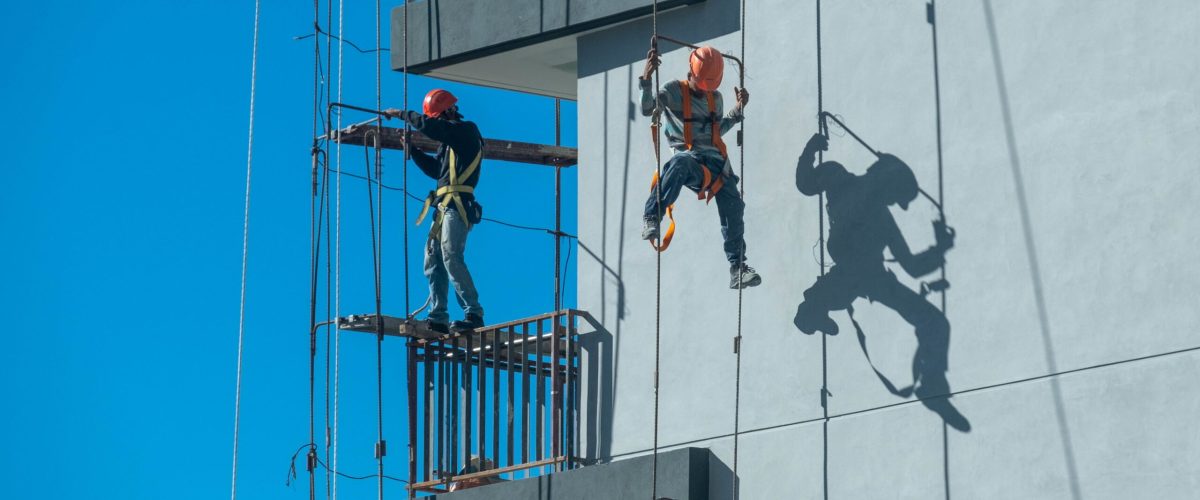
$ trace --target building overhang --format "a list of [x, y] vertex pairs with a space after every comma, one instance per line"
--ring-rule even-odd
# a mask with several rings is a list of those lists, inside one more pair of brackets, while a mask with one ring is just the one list
[[[413, 74], [420, 74], [447, 80], [575, 100], [578, 74], [576, 40], [586, 33], [650, 15], [653, 8], [653, 0], [607, 0], [603, 1], [563, 0], [421, 0], [407, 5], [408, 71]], [[391, 64], [394, 71], [403, 71], [405, 66], [405, 8], [402, 4], [391, 11]], [[659, 11], [700, 3], [706, 0], [663, 0], [658, 2]]]

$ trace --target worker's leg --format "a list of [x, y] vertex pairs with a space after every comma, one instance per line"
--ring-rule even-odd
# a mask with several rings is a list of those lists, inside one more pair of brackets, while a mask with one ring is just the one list
[[464, 254], [469, 229], [465, 218], [452, 209], [444, 210], [441, 243], [441, 250], [444, 266], [455, 289], [457, 301], [464, 310], [465, 315], [483, 318], [483, 310], [478, 300], [478, 294], [470, 273], [465, 263]]
[[818, 331], [828, 335], [836, 335], [839, 331], [838, 325], [829, 315], [829, 311], [847, 309], [860, 294], [852, 274], [835, 264], [825, 275], [819, 277], [814, 285], [804, 292], [804, 301], [798, 305], [793, 324], [805, 334], [812, 334]]
[[448, 324], [447, 302], [448, 286], [447, 270], [443, 263], [442, 247], [438, 240], [431, 237], [427, 239], [424, 260], [424, 273], [429, 283], [429, 312], [427, 318], [430, 322], [444, 325]]
[[733, 265], [745, 261], [744, 220], [745, 204], [737, 189], [738, 178], [734, 175], [727, 179], [722, 187], [715, 196], [724, 244], [724, 250], [727, 260]]
[[948, 425], [964, 432], [970, 429], [969, 421], [947, 400], [950, 390], [946, 376], [950, 330], [949, 322], [943, 313], [923, 297], [898, 281], [893, 274], [889, 273], [871, 286], [870, 298], [896, 311], [915, 329], [918, 345], [912, 364], [913, 375], [917, 383], [915, 392], [924, 405], [941, 416]]
[[[659, 214], [665, 212], [665, 208], [674, 204], [684, 186], [698, 187], [702, 174], [699, 168], [703, 168], [694, 156], [686, 153], [680, 153], [673, 156], [663, 167], [658, 189], [652, 189], [645, 205], [644, 214], [644, 220], [656, 221], [660, 219]], [[656, 203], [656, 192], [660, 194], [661, 203]]]

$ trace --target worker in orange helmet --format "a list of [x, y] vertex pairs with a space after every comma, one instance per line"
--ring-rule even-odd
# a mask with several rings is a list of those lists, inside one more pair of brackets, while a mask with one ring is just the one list
[[696, 192], [702, 199], [716, 199], [724, 243], [724, 253], [730, 265], [730, 288], [739, 289], [760, 285], [761, 278], [754, 269], [745, 264], [744, 219], [744, 203], [737, 189], [738, 176], [734, 175], [722, 136], [743, 120], [743, 112], [750, 95], [745, 89], [735, 87], [736, 107], [723, 115], [723, 99], [718, 89], [722, 81], [724, 62], [722, 54], [709, 45], [694, 50], [690, 55], [688, 79], [667, 81], [655, 97], [653, 90], [653, 73], [661, 62], [656, 48], [649, 51], [644, 72], [639, 81], [641, 89], [641, 111], [644, 116], [665, 115], [665, 133], [674, 154], [661, 169], [663, 173], [657, 190], [653, 190], [645, 205], [642, 238], [654, 242], [659, 240], [659, 223], [664, 210], [675, 202], [684, 186]]
[[[424, 258], [424, 273], [428, 280], [430, 292], [428, 321], [431, 329], [445, 334], [448, 330], [470, 331], [483, 326], [483, 309], [479, 302], [477, 290], [463, 258], [469, 229], [482, 220], [482, 207], [476, 200], [474, 193], [480, 177], [483, 152], [483, 140], [476, 124], [464, 120], [458, 109], [456, 97], [446, 90], [436, 89], [426, 94], [422, 113], [393, 109], [385, 110], [385, 116], [404, 119], [417, 131], [440, 143], [436, 155], [432, 156], [412, 146], [411, 137], [405, 136], [405, 147], [420, 170], [437, 182], [437, 188], [426, 197], [425, 205], [417, 219], [419, 225], [431, 208], [435, 209]], [[464, 310], [464, 319], [449, 324], [447, 295], [449, 284], [453, 284], [457, 301]]]

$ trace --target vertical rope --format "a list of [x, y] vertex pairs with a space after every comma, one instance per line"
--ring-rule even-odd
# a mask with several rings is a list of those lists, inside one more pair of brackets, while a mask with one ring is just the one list
[[[335, 229], [335, 281], [334, 285], [335, 303], [334, 307], [335, 315], [340, 316], [340, 280], [341, 254], [340, 249], [341, 233], [340, 229], [341, 217], [341, 180], [342, 176], [341, 153], [341, 140], [336, 142], [336, 161], [337, 167], [336, 190]], [[340, 329], [335, 325], [333, 329], [335, 339], [334, 346], [333, 418], [332, 431], [332, 458], [331, 462], [333, 470], [338, 470], [338, 416], [339, 390]], [[344, 0], [338, 0], [338, 42], [337, 101], [342, 102], [342, 77], [344, 46]], [[332, 499], [337, 500], [337, 481], [338, 477], [335, 473], [332, 478]], [[341, 131], [341, 111], [339, 108], [337, 118], [337, 130]]]
[[[320, 209], [317, 205], [318, 168], [320, 156], [319, 144], [316, 138], [318, 134], [318, 120], [320, 93], [320, 36], [314, 36], [313, 97], [313, 125], [312, 168], [313, 196], [310, 209], [312, 223], [310, 232], [311, 266], [310, 299], [310, 341], [309, 366], [310, 370], [309, 391], [309, 449], [306, 459], [306, 465], [309, 475], [309, 500], [315, 500], [316, 488], [315, 469], [313, 465], [315, 457], [315, 368], [316, 346], [316, 312], [319, 250], [319, 233], [318, 214]], [[313, 26], [315, 35], [319, 33], [319, 0], [313, 0]]]
[[[412, 407], [415, 381], [411, 380], [414, 376], [416, 371], [415, 348], [410, 346], [408, 350], [406, 376], [410, 378], [407, 382], [407, 386], [409, 393], [409, 413], [408, 454], [409, 462], [408, 473], [410, 482], [416, 482], [416, 443], [414, 437], [416, 433], [415, 407]], [[402, 218], [404, 254], [404, 311], [411, 316], [410, 295], [409, 231], [408, 224], [409, 217], [407, 199], [402, 205]], [[408, 0], [403, 0], [403, 21], [404, 25], [402, 31], [403, 53], [403, 81], [402, 108], [408, 110], [408, 44], [409, 4]], [[404, 161], [402, 168], [402, 184], [404, 192], [408, 193], [408, 160], [411, 154], [405, 142]], [[410, 132], [410, 126], [408, 120], [403, 119], [405, 139]], [[416, 490], [410, 488], [408, 492], [408, 499], [416, 498]], [[377, 41], [376, 48], [381, 47]], [[377, 58], [380, 51], [376, 50]]]
[[[331, 343], [335, 328], [332, 307], [332, 261], [327, 254], [326, 261], [326, 277], [325, 281], [326, 301], [326, 311], [325, 364], [324, 398], [325, 408], [324, 430], [325, 450], [325, 463], [331, 463], [331, 442], [330, 417]], [[331, 217], [332, 206], [329, 202], [328, 181], [330, 173], [328, 166], [328, 154], [325, 158], [324, 179], [326, 186], [323, 190], [326, 222], [325, 231], [327, 249], [332, 248], [331, 234], [332, 230]], [[325, 104], [330, 102], [332, 89], [328, 81], [332, 73], [332, 39], [326, 30], [326, 67], [330, 73], [323, 82], [325, 89]], [[325, 486], [327, 499], [332, 498], [332, 479], [333, 475], [329, 467], [325, 467]], [[327, 10], [326, 27], [331, 26], [333, 21], [332, 1], [327, 1]], [[324, 137], [328, 138], [331, 125], [327, 119], [325, 126], [325, 132]]]
[[[383, 331], [382, 300], [382, 217], [383, 213], [382, 186], [383, 182], [382, 171], [382, 151], [380, 147], [382, 128], [382, 121], [376, 121], [375, 153], [378, 202], [378, 216], [376, 222], [378, 226], [376, 245], [375, 289], [376, 319], [379, 326], [377, 338], [377, 430], [378, 440], [376, 453], [378, 464], [378, 500], [384, 500], [384, 458], [386, 451], [383, 427], [383, 398], [382, 353]], [[382, 109], [381, 62], [381, 15], [380, 0], [375, 1], [375, 29], [376, 109]]]
[[[659, 382], [661, 331], [661, 265], [662, 251], [656, 251], [656, 279], [655, 298], [656, 302], [655, 321], [655, 364], [653, 376], [654, 400], [653, 445], [652, 474], [652, 500], [657, 500], [657, 475], [659, 432]], [[663, 213], [661, 191], [662, 169], [657, 132], [659, 127], [655, 126], [654, 154], [656, 161], [656, 175], [660, 182], [655, 183], [655, 195], [657, 211], [657, 218], [656, 223], [660, 230]], [[656, 108], [652, 120], [657, 125], [660, 112], [658, 98], [660, 90], [659, 72], [656, 65], [654, 72], [655, 95], [654, 95]], [[652, 47], [657, 48], [657, 17], [658, 11], [657, 0], [652, 2]]]
[[245, 189], [240, 294], [235, 393], [235, 416], [232, 461], [231, 500], [236, 500], [237, 494], [238, 451], [240, 422], [240, 400], [241, 394], [245, 315], [248, 248], [248, 231], [251, 189], [251, 181], [253, 150], [254, 110], [256, 91], [256, 77], [258, 38], [260, 15], [260, 1], [256, 0], [255, 5], [252, 51], [247, 158]]
[[[743, 299], [744, 286], [742, 286], [740, 273], [745, 260], [745, 246], [743, 238], [743, 244], [739, 251], [738, 274], [737, 334], [734, 341], [734, 350], [736, 358], [735, 371], [735, 390], [733, 448], [733, 467], [732, 498], [736, 500], [739, 498], [738, 460], [739, 456], [741, 348], [742, 336]], [[739, 84], [741, 89], [745, 90], [746, 24], [746, 1], [742, 0], [740, 4], [740, 25], [741, 48], [739, 72]], [[739, 124], [738, 140], [739, 154], [739, 174], [741, 181], [739, 188], [739, 195], [744, 202], [745, 197], [744, 154], [744, 127], [745, 119], [743, 114], [743, 119]]]

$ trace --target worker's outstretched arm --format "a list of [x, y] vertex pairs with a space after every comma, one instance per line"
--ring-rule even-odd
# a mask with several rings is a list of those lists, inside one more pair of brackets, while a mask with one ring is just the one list
[[737, 124], [744, 120], [744, 109], [749, 99], [749, 94], [746, 89], [735, 87], [736, 105], [722, 118], [720, 126], [720, 133], [723, 135], [730, 130]]
[[907, 274], [915, 278], [926, 275], [938, 269], [945, 262], [944, 255], [953, 246], [954, 233], [941, 221], [934, 222], [934, 227], [936, 242], [933, 246], [917, 254], [913, 254], [891, 215], [888, 212], [889, 224], [889, 241], [888, 246], [892, 254]]
[[826, 137], [820, 134], [815, 134], [809, 139], [798, 161], [795, 176], [796, 187], [804, 195], [813, 196], [824, 190], [821, 179], [814, 165], [816, 160], [817, 152], [828, 150], [828, 141]]

